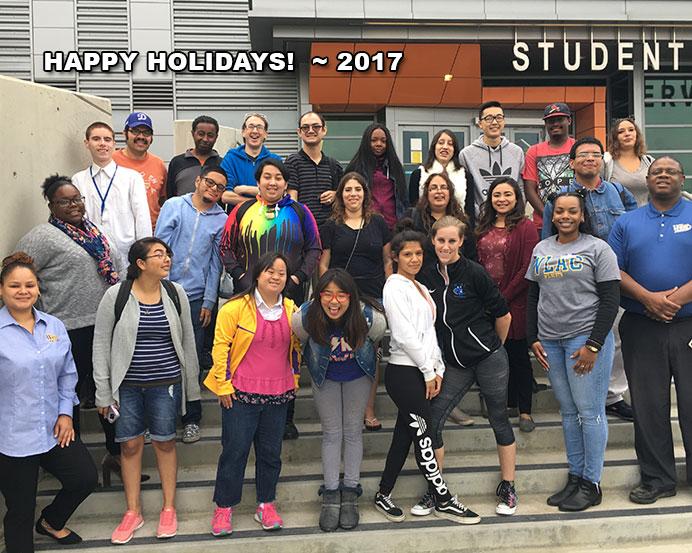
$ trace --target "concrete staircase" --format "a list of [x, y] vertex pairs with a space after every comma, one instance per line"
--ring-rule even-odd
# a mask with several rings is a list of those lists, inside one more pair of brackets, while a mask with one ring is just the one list
[[[286, 528], [273, 534], [262, 531], [252, 518], [255, 506], [253, 459], [249, 461], [242, 503], [234, 512], [234, 533], [230, 538], [216, 539], [210, 533], [213, 488], [220, 445], [220, 409], [212, 395], [204, 394], [202, 438], [197, 444], [178, 444], [179, 471], [177, 504], [179, 523], [179, 535], [171, 540], [156, 540], [155, 533], [161, 499], [152, 447], [145, 447], [144, 466], [153, 479], [142, 486], [145, 525], [127, 547], [129, 551], [202, 552], [228, 550], [286, 553], [379, 551], [390, 552], [531, 552], [550, 547], [553, 551], [583, 553], [588, 551], [692, 553], [692, 490], [681, 484], [677, 497], [661, 500], [652, 506], [638, 506], [628, 501], [628, 490], [638, 482], [638, 471], [633, 446], [633, 424], [611, 418], [609, 441], [603, 478], [604, 503], [583, 513], [567, 514], [547, 506], [544, 499], [563, 486], [567, 473], [558, 406], [550, 389], [534, 395], [534, 417], [538, 427], [528, 435], [515, 430], [518, 448], [517, 487], [520, 508], [514, 517], [495, 516], [495, 489], [500, 479], [494, 437], [487, 421], [478, 415], [474, 426], [462, 428], [449, 423], [445, 432], [446, 464], [444, 473], [453, 493], [483, 517], [482, 524], [466, 528], [431, 516], [418, 518], [408, 514], [405, 522], [398, 524], [387, 521], [372, 505], [391, 438], [396, 409], [381, 386], [377, 400], [377, 412], [384, 425], [383, 431], [364, 434], [365, 457], [362, 468], [361, 524], [356, 530], [322, 533], [317, 526], [321, 502], [316, 493], [322, 481], [320, 454], [320, 428], [309, 385], [303, 385], [296, 403], [296, 422], [302, 434], [298, 441], [283, 442], [283, 468], [276, 500]], [[84, 552], [102, 552], [112, 547], [108, 538], [126, 508], [122, 488], [116, 477], [114, 488], [96, 490], [83, 504], [68, 524], [86, 540], [77, 549]], [[392, 495], [407, 512], [426, 488], [411, 455]], [[106, 453], [95, 413], [86, 413], [83, 438], [97, 461]], [[39, 507], [47, 502], [59, 485], [50, 477], [40, 482]], [[477, 390], [470, 391], [460, 407], [477, 415], [480, 404]], [[684, 481], [683, 455], [680, 433], [676, 427], [675, 435], [680, 479]], [[37, 535], [37, 551], [66, 550]]]

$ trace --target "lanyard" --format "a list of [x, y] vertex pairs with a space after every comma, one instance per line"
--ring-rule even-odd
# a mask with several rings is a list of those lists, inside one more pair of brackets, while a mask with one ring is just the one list
[[92, 168], [90, 165], [89, 170], [92, 181], [101, 201], [101, 208], [100, 212], [102, 217], [105, 210], [105, 206], [107, 198], [109, 194], [115, 175], [116, 175], [118, 166], [116, 165], [114, 172], [107, 187], [105, 195], [102, 195], [94, 177], [92, 173]]

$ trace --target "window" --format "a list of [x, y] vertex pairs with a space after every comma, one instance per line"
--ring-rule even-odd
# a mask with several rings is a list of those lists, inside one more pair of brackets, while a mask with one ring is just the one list
[[692, 191], [692, 74], [673, 74], [669, 76], [658, 75], [645, 77], [645, 134], [648, 151], [654, 156], [669, 154], [682, 162], [686, 172], [685, 190]]

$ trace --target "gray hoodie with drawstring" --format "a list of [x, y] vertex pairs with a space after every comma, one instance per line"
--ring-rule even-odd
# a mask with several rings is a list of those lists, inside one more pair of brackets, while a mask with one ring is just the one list
[[494, 149], [483, 142], [482, 136], [476, 139], [473, 143], [462, 150], [459, 155], [460, 164], [466, 169], [467, 190], [474, 190], [474, 203], [476, 215], [478, 215], [481, 204], [485, 201], [490, 184], [499, 177], [510, 177], [517, 181], [523, 192], [523, 182], [521, 178], [521, 173], [524, 163], [524, 152], [519, 146], [511, 142], [503, 136], [500, 145]]

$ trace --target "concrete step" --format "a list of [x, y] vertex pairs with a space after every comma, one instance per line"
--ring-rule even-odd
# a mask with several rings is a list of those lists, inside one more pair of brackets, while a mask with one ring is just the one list
[[[513, 419], [518, 451], [548, 451], [554, 449], [562, 450], [563, 444], [563, 435], [559, 415], [552, 413], [537, 413], [534, 417], [537, 427], [535, 431], [527, 434], [519, 431], [517, 427], [517, 419]], [[495, 451], [496, 443], [491, 427], [485, 419], [481, 420], [472, 426], [464, 427], [448, 423], [445, 427], [445, 449], [450, 452], [481, 452]], [[217, 459], [220, 452], [221, 426], [203, 426], [201, 430], [202, 438], [195, 444], [180, 444], [178, 448], [179, 466], [197, 466]], [[298, 425], [301, 435], [298, 440], [284, 442], [282, 457], [285, 463], [319, 460], [321, 456], [321, 428], [319, 423], [302, 423]], [[382, 431], [376, 432], [364, 432], [364, 455], [369, 456], [385, 456], [389, 448], [395, 421], [391, 419], [384, 419]], [[633, 424], [619, 419], [609, 417], [609, 447], [631, 446], [633, 442]], [[83, 434], [82, 440], [86, 443], [95, 459], [99, 460], [106, 453], [102, 434], [98, 433]], [[154, 467], [155, 463], [152, 447], [147, 445], [144, 454], [144, 467]], [[681, 440], [679, 428], [674, 417], [673, 435], [676, 442]]]
[[[308, 384], [299, 389], [296, 400], [295, 421], [299, 424], [303, 422], [318, 422], [319, 418], [313, 397], [311, 386]], [[202, 419], [204, 425], [220, 425], [220, 409], [216, 397], [208, 391], [202, 391]], [[559, 406], [552, 391], [549, 387], [547, 390], [534, 394], [532, 409], [533, 413], [544, 412], [558, 412]], [[384, 385], [379, 385], [375, 407], [376, 413], [379, 418], [396, 418], [397, 409], [385, 390]], [[464, 397], [460, 403], [460, 408], [472, 415], [480, 417], [481, 411], [480, 395], [478, 387], [474, 386]], [[100, 432], [101, 427], [96, 414], [96, 410], [84, 410], [81, 416], [81, 425], [84, 432]], [[543, 378], [542, 383], [548, 384], [547, 379]]]
[[[253, 505], [241, 507], [234, 516], [234, 535], [224, 539], [213, 538], [209, 532], [211, 509], [197, 513], [186, 513], [179, 517], [179, 535], [171, 540], [158, 540], [154, 537], [158, 512], [145, 510], [146, 523], [127, 548], [130, 552], [149, 552], [153, 545], [157, 551], [198, 553], [236, 548], [240, 551], [275, 553], [340, 552], [361, 551], [450, 553], [516, 551], [536, 551], [560, 544], [558, 552], [598, 550], [613, 551], [612, 544], [623, 550], [625, 544], [644, 544], [664, 538], [674, 543], [687, 543], [692, 522], [692, 491], [687, 487], [675, 497], [667, 499], [654, 506], [638, 506], [628, 502], [626, 490], [607, 491], [603, 504], [581, 513], [562, 513], [546, 505], [543, 494], [521, 496], [518, 514], [509, 518], [494, 515], [495, 497], [488, 494], [475, 497], [468, 503], [484, 518], [479, 525], [464, 527], [430, 516], [417, 518], [409, 515], [402, 524], [387, 522], [366, 497], [360, 501], [361, 523], [357, 529], [326, 534], [318, 530], [319, 502], [297, 506], [279, 506], [284, 520], [284, 529], [274, 533], [263, 532], [252, 519]], [[78, 549], [85, 553], [95, 553], [111, 547], [108, 537], [120, 518], [86, 517], [77, 514], [69, 524], [86, 539]], [[59, 547], [39, 536], [36, 550], [52, 551]], [[416, 500], [412, 497], [398, 499], [399, 505], [408, 507]]]
[[[465, 454], [447, 455], [443, 472], [450, 489], [467, 503], [473, 505], [473, 498], [494, 491], [500, 479], [497, 456], [493, 453], [471, 455]], [[563, 487], [568, 471], [563, 451], [550, 452], [522, 453], [518, 458], [516, 484], [518, 494], [541, 494], [546, 497]], [[303, 465], [284, 465], [277, 490], [277, 501], [284, 505], [294, 506], [319, 502], [317, 491], [323, 482], [321, 463], [315, 462]], [[180, 513], [203, 511], [211, 507], [216, 473], [216, 464], [209, 464], [195, 467], [181, 467], [178, 476], [177, 506]], [[633, 452], [627, 447], [607, 451], [602, 487], [607, 491], [619, 489], [629, 490], [639, 482], [639, 471]], [[118, 517], [126, 509], [122, 487], [117, 479], [111, 488], [100, 488], [85, 501], [79, 511], [90, 516]], [[425, 491], [425, 484], [411, 455], [398, 479], [393, 496], [417, 498]], [[385, 460], [378, 458], [365, 458], [361, 472], [361, 482], [365, 497], [372, 497], [378, 488]], [[154, 471], [150, 482], [142, 484], [142, 501], [145, 510], [153, 512], [160, 508], [161, 496], [158, 474]], [[251, 505], [255, 495], [254, 462], [248, 462], [243, 490], [243, 504]], [[51, 500], [60, 485], [50, 476], [40, 483], [38, 504], [42, 506]], [[684, 450], [678, 449], [680, 479], [684, 479]]]

